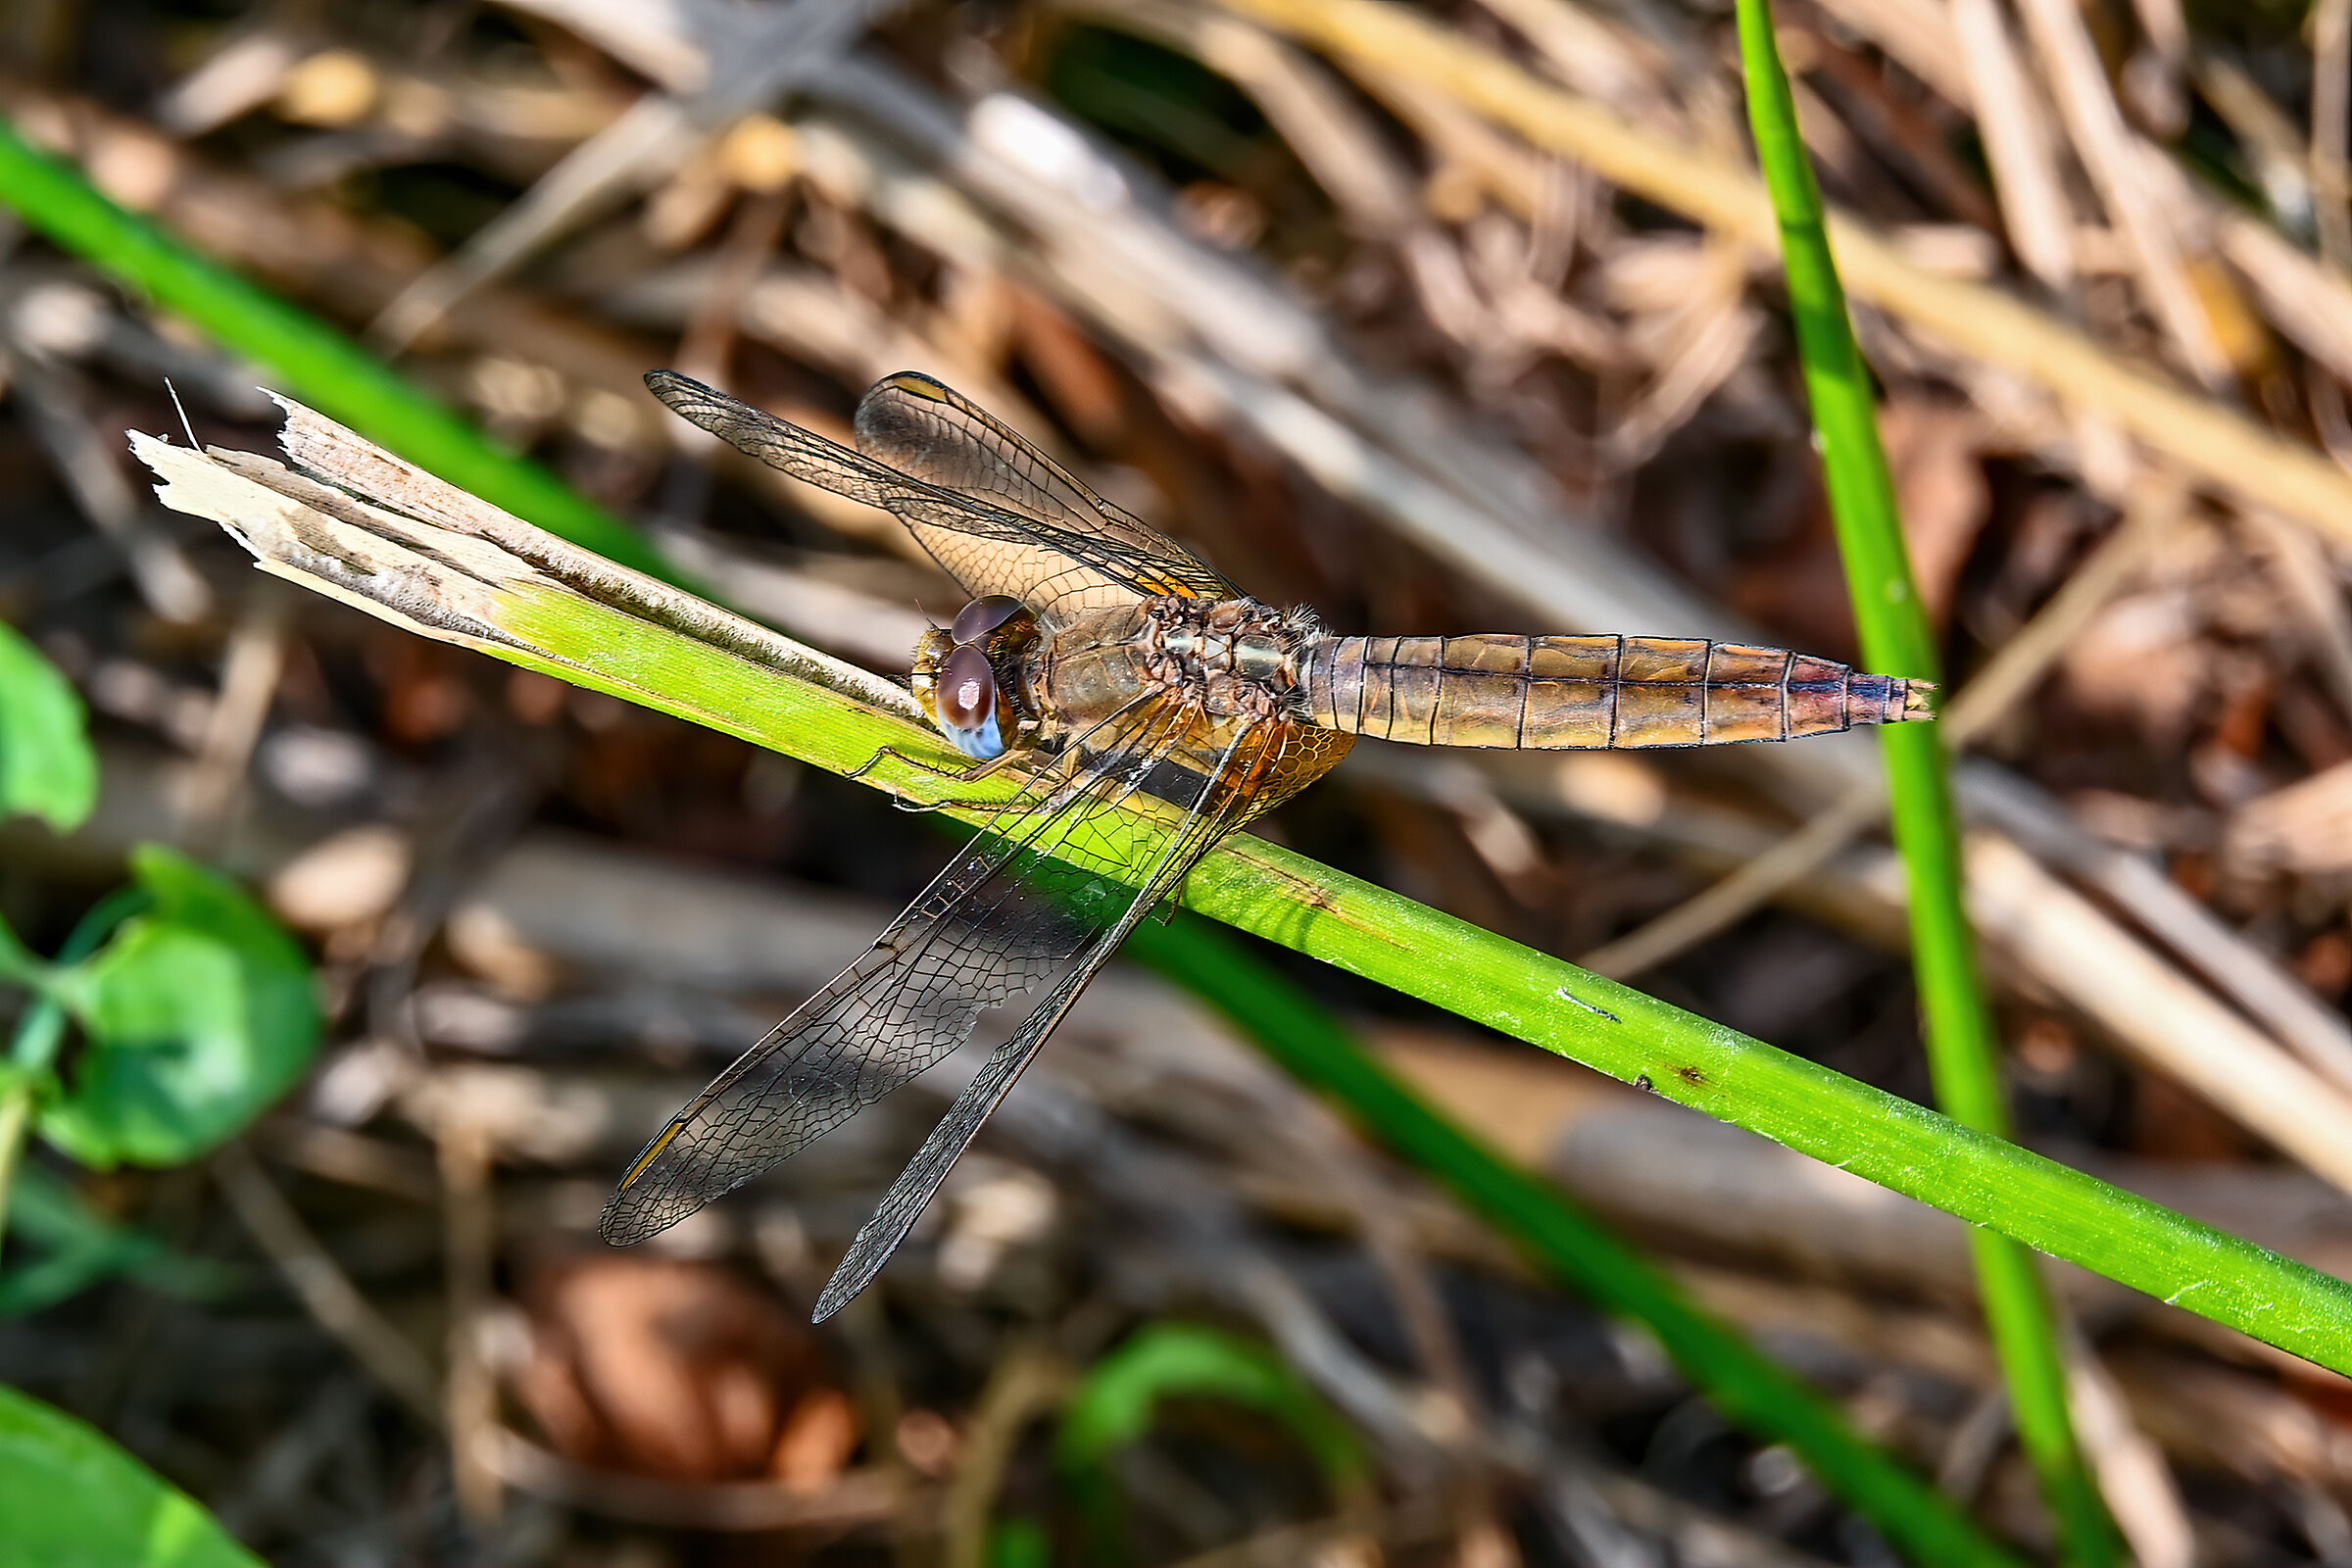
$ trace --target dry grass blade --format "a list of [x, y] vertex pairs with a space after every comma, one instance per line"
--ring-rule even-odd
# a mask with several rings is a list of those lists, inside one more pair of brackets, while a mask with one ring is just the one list
[[441, 1381], [423, 1355], [375, 1309], [314, 1237], [243, 1143], [230, 1143], [214, 1157], [213, 1172], [242, 1223], [282, 1274], [310, 1313], [390, 1393], [427, 1423], [438, 1424], [443, 1417]]
[[2044, 119], [2038, 87], [2030, 78], [1997, 0], [1952, 0], [1951, 17], [1957, 47], [2010, 243], [2024, 267], [2051, 291], [2064, 294], [2075, 282], [2073, 216], [2056, 164], [2050, 129]]
[[[282, 441], [301, 471], [241, 453], [199, 455], [139, 435], [133, 447], [168, 482], [165, 501], [220, 520], [267, 561], [305, 561], [317, 568], [304, 584], [364, 584], [379, 590], [375, 598], [419, 613], [415, 629], [446, 641], [480, 637], [488, 621], [464, 612], [470, 594], [500, 592], [503, 584], [558, 583], [596, 601], [912, 719], [921, 714], [904, 689], [527, 525], [368, 443], [310, 410], [288, 402]], [[369, 576], [380, 572], [403, 584], [413, 579], [416, 562], [445, 554], [464, 567], [429, 585], [385, 593]], [[421, 552], [384, 545], [384, 540], [424, 540]], [[331, 591], [347, 599], [363, 597], [354, 586]]]
[[[704, 65], [699, 91], [689, 100], [649, 93], [618, 121], [582, 145], [455, 255], [413, 282], [378, 317], [369, 334], [389, 352], [406, 347], [467, 295], [494, 280], [553, 238], [629, 193], [636, 183], [674, 166], [712, 126], [766, 103], [829, 66], [872, 19], [898, 0], [803, 0], [774, 7], [755, 20], [705, 10], [680, 13], [679, 22], [705, 28], [692, 55], [667, 56], [673, 66], [698, 56]], [[594, 24], [570, 4], [566, 20]]]
[[[1377, 1510], [1223, 1464], [1233, 1424], [1174, 1408], [1110, 1476], [1139, 1560], [1812, 1563], [1863, 1551], [1843, 1487], [1777, 1429], [1724, 1433], [1718, 1376], [1584, 1354], [1627, 1306], [1363, 1083], [1280, 1044], [1256, 1054], [1215, 1017], [1284, 1018], [1228, 947], [1193, 956], [1208, 1006], [1107, 972], [841, 1339], [760, 1338], [794, 1327], [928, 1110], [929, 1081], [707, 1211], [670, 1255], [605, 1255], [594, 1203], [647, 1128], [887, 920], [934, 853], [922, 826], [829, 773], [887, 738], [921, 751], [901, 697], [738, 623], [535, 544], [412, 471], [305, 432], [288, 467], [154, 450], [177, 495], [263, 519], [253, 541], [403, 625], [259, 577], [217, 533], [156, 511], [93, 429], [173, 427], [168, 374], [205, 442], [270, 452], [264, 376], [387, 443], [352, 389], [431, 389], [492, 466], [419, 459], [534, 521], [554, 491], [624, 530], [595, 546], [838, 657], [900, 672], [927, 611], [953, 608], [887, 514], [776, 478], [647, 400], [652, 365], [839, 439], [858, 387], [907, 368], [937, 373], [1268, 600], [1318, 606], [1338, 630], [1708, 633], [1842, 657], [1845, 636], [1719, 9], [1668, 0], [1254, 0], [1406, 30], [1393, 63], [1221, 0], [1015, 0], [914, 8], [845, 52], [806, 89], [721, 113], [785, 15], [853, 7], [614, 0], [153, 19], [40, 1], [0, 27], [0, 114], [126, 222], [61, 221], [79, 208], [1, 155], [0, 608], [96, 716], [105, 789], [68, 839], [0, 823], [8, 918], [36, 953], [130, 847], [209, 836], [318, 959], [329, 1054], [248, 1138], [318, 1250], [429, 1362], [417, 1418], [259, 1260], [233, 1298], [136, 1274], [0, 1332], [0, 1379], [90, 1417], [271, 1558], [1028, 1557], [1076, 1538], [1077, 1494], [1052, 1458], [1053, 1414], [1001, 1427], [989, 1380], [1036, 1346], [1082, 1369], [1175, 1301], [1204, 1305], [1269, 1343], [1372, 1444]], [[1601, 1067], [1468, 1037], [1445, 1018], [1348, 1020], [1397, 1076], [1510, 1161], [1577, 1195], [1966, 1512], [1995, 1553], [2046, 1541], [1970, 1272], [1970, 1220], [2118, 1277], [2061, 1263], [2050, 1288], [2096, 1340], [2078, 1423], [2151, 1568], [2352, 1552], [2339, 1365], [2352, 1202], [2323, 1169], [2352, 1113], [2352, 0], [2313, 0], [2311, 20], [2107, 0], [2085, 12], [2144, 186], [2235, 374], [2242, 407], [2199, 397], [2006, 0], [1784, 0], [1799, 131], [1863, 236], [1859, 311], [1924, 600], [1945, 662], [2006, 1078], [2055, 1166], [1940, 1129], [1915, 1100], [1902, 879], [1877, 817], [1871, 748], [1418, 756], [1370, 747], [1276, 825], [1319, 847], [1344, 843], [1422, 905], [1257, 840], [1229, 845], [1191, 904], [1516, 1038]], [[281, 359], [257, 320], [331, 345], [482, 235], [527, 261], [459, 298], [402, 357]], [[82, 1201], [138, 1238], [249, 1254], [221, 1183], [128, 1170], [78, 1184]], [[644, 618], [674, 617], [665, 712], [411, 634], [523, 641], [618, 677], [661, 656]], [[764, 710], [762, 750], [690, 727], [791, 670], [854, 693], [860, 749], [807, 744], [831, 695]], [[164, 625], [93, 521], [169, 541], [215, 609]], [[0, 1313], [51, 1276], [46, 1152], [0, 1259]], [[2132, 569], [2131, 534], [2176, 478], [2192, 512]], [[1340, 1097], [1396, 1159], [1336, 1144], [1306, 1086]], [[1539, 956], [1664, 964], [1643, 984], [1691, 1014]], [[1734, 1475], [1744, 1528], [1676, 1498]], [[1603, 110], [1590, 159], [1544, 104]], [[526, 453], [550, 481], [534, 502], [494, 471]]]
[[2338, 270], [2352, 265], [2352, 176], [2347, 164], [2347, 137], [2352, 134], [2352, 0], [2317, 0], [2311, 10], [2310, 23], [2314, 60], [2310, 163], [2315, 201], [2315, 219], [2324, 256]]
[[2253, 947], [2148, 858], [2094, 838], [2036, 792], [2018, 789], [2012, 777], [1971, 768], [1963, 770], [1970, 779], [1969, 797], [1983, 819], [2013, 836], [2041, 861], [2084, 882], [2118, 906], [2131, 910], [2134, 922], [2161, 941], [2180, 965], [2203, 976], [2330, 1081], [2352, 1092], [2352, 1035], [2341, 1013], [2325, 1005], [2276, 960]]
[[[2326, 460], [2221, 406], [2125, 364], [2086, 335], [1994, 289], [1931, 274], [1913, 264], [1885, 235], [1847, 215], [1832, 214], [1832, 233], [1848, 290], [1960, 355], [2027, 378], [2076, 409], [2102, 416], [2196, 476], [2251, 505], [2268, 505], [2338, 539], [2352, 539], [2352, 479]], [[1545, 150], [1587, 165], [1613, 183], [1769, 254], [1773, 230], [1762, 191], [1751, 177], [1689, 147], [1675, 145], [1627, 124], [1597, 105], [1532, 75], [1492, 52], [1366, 0], [1222, 0], [1229, 8], [1319, 44], [1356, 70], [1440, 90]]]

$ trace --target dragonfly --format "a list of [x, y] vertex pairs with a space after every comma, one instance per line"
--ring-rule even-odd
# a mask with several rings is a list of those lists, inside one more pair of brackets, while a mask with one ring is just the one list
[[1305, 609], [1277, 609], [1250, 597], [1166, 534], [1107, 501], [1001, 421], [929, 375], [904, 371], [875, 383], [858, 405], [851, 448], [668, 369], [645, 380], [670, 410], [784, 473], [892, 513], [968, 599], [950, 624], [925, 631], [912, 655], [911, 692], [971, 767], [950, 775], [969, 782], [1009, 769], [1018, 787], [929, 886], [856, 960], [734, 1061], [646, 1145], [604, 1208], [599, 1231], [615, 1246], [642, 1242], [783, 1160], [959, 1050], [987, 1013], [1010, 1029], [893, 1182], [818, 1298], [815, 1321], [834, 1315], [875, 1278], [1057, 1023], [1136, 923], [1180, 894], [1187, 875], [1221, 838], [1329, 772], [1360, 735], [1417, 745], [1520, 749], [1659, 748], [1769, 742], [1933, 716], [1934, 686], [1784, 650], [1704, 639], [1618, 635], [1336, 636]]

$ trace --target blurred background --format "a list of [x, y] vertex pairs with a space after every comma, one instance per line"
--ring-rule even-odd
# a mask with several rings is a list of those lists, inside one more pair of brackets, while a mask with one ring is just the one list
[[[1115, 965], [1077, 1008], [875, 1288], [820, 1331], [806, 1320], [830, 1265], [958, 1083], [922, 1080], [755, 1186], [628, 1253], [593, 1235], [612, 1179], [662, 1118], [863, 945], [941, 863], [947, 841], [871, 791], [626, 705], [418, 639], [264, 576], [218, 529], [156, 505], [122, 432], [175, 432], [272, 451], [260, 372], [0, 214], [0, 612], [79, 693], [98, 751], [98, 806], [74, 831], [0, 826], [0, 912], [33, 952], [57, 954], [151, 840], [226, 870], [297, 941], [270, 958], [323, 999], [205, 1149], [144, 1155], [51, 1136], [26, 1150], [0, 1267], [0, 1379], [96, 1424], [277, 1564], [1173, 1563], [1887, 1564], [1894, 1554], [1782, 1449], [1741, 1435], [1634, 1330], [1592, 1311], [1164, 984]], [[1345, 0], [433, 0], [188, 5], [14, 0], [0, 12], [0, 117], [125, 206], [356, 338], [787, 633], [886, 673], [960, 600], [888, 517], [757, 468], [667, 416], [638, 378], [667, 365], [838, 438], [863, 386], [902, 368], [939, 374], [1267, 602], [1309, 604], [1340, 631], [1725, 634], [1855, 657], [1777, 268], [1759, 233], [1729, 6], [1694, 0], [1467, 0], [1386, 13]], [[1780, 36], [1827, 197], [1858, 222], [1842, 258], [1962, 739], [1972, 891], [2022, 1136], [2035, 1147], [2338, 1273], [2352, 1262], [2352, 209], [2345, 170], [2352, 5], [2100, 0], [1784, 0]], [[1896, 866], [1871, 806], [1871, 743], [1700, 755], [1421, 755], [1371, 744], [1259, 830], [1303, 852], [1909, 1098], [1927, 1101]], [[1270, 949], [1266, 955], [1446, 1110], [1603, 1215], [2022, 1551], [2051, 1540], [1981, 1329], [1958, 1223], [1534, 1051]], [[2146, 1564], [2352, 1563], [2352, 1387], [2079, 1271], [2053, 1270], [2087, 1357], [2075, 1397], [2111, 1506]], [[1382, 49], [1379, 18], [1403, 14], [1455, 51]]]

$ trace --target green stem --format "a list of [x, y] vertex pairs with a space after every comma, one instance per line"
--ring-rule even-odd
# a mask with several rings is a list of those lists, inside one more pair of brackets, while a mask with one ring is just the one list
[[585, 499], [539, 465], [496, 447], [453, 412], [423, 394], [337, 330], [182, 244], [153, 223], [115, 205], [76, 172], [37, 151], [0, 121], [0, 199], [31, 226], [196, 324], [220, 344], [261, 368], [271, 383], [457, 486], [540, 526], [651, 575], [675, 578], [670, 568], [632, 527]]
[[0, 1081], [6, 1084], [0, 1088], [0, 1242], [5, 1240], [9, 1203], [15, 1176], [35, 1098], [34, 1081], [31, 1075], [10, 1072]]
[[[1187, 906], [1700, 1110], [2327, 1366], [2352, 1375], [2352, 1285], [1789, 1054], [1243, 833], [1225, 838], [1185, 882]], [[252, 544], [275, 567], [399, 625], [656, 710], [918, 802], [1000, 798], [1017, 779], [956, 783], [956, 753], [915, 723], [910, 700], [885, 705], [824, 675], [821, 659], [797, 671], [788, 659], [733, 653], [717, 631], [690, 633], [716, 612], [632, 599], [610, 581], [587, 593], [538, 579], [510, 579], [494, 598], [453, 580], [481, 627], [463, 636], [405, 609], [451, 570], [437, 555], [416, 554], [398, 575], [399, 596], [368, 597], [387, 573], [353, 573], [293, 536], [263, 532]], [[989, 813], [945, 804], [944, 814], [977, 821]]]
[[[2333, 1369], [2352, 1374], [2352, 1285], [1786, 1053], [1243, 834], [1224, 842], [1186, 884], [1188, 906], [1736, 1124]], [[645, 705], [840, 773], [868, 766], [884, 747], [954, 763], [937, 737], [809, 674], [759, 662], [600, 596], [510, 580], [484, 608], [498, 635], [454, 639], [507, 661]], [[37, 158], [28, 176], [21, 145], [0, 148], [0, 199], [26, 204], [28, 188], [74, 176]], [[27, 215], [103, 266], [117, 266], [108, 223], [85, 213], [77, 225]], [[939, 781], [886, 760], [862, 776], [913, 798], [936, 799]], [[443, 476], [543, 519], [552, 512], [437, 463]], [[394, 623], [448, 638], [448, 626], [425, 627], [384, 602], [364, 606]], [[307, 395], [357, 424], [367, 424], [329, 384]], [[125, 266], [133, 276], [146, 263], [139, 247], [171, 244], [142, 223]], [[232, 330], [191, 304], [174, 305], [229, 341]], [[101, 199], [70, 193], [39, 204], [78, 211]], [[353, 604], [368, 598], [357, 581], [328, 589]], [[326, 329], [263, 298], [276, 312], [316, 333]], [[342, 344], [374, 376], [382, 369]], [[419, 557], [420, 583], [436, 567]], [[642, 562], [634, 545], [612, 553]]]
[[1512, 1164], [1420, 1100], [1361, 1048], [1316, 1002], [1257, 958], [1190, 918], [1139, 926], [1128, 949], [1224, 1015], [1291, 1074], [1339, 1105], [1397, 1156], [1435, 1176], [1549, 1275], [1602, 1308], [1643, 1323], [1682, 1371], [1733, 1420], [1766, 1441], [1788, 1444], [1829, 1490], [1871, 1521], [1907, 1560], [1936, 1564], [2015, 1564], [2018, 1560], [1977, 1529], [1953, 1503], [1898, 1461], [1858, 1435], [1833, 1403], [1697, 1306], [1665, 1272], [1648, 1262], [1557, 1189]]
[[[1778, 57], [1768, 0], [1738, 0], [1738, 24], [1757, 151], [1779, 222], [1793, 321], [1865, 662], [1881, 672], [1933, 679], [1936, 673], [1935, 638], [1913, 581], [1888, 466], [1877, 428], [1875, 393], [1854, 336], [1825, 226], [1823, 204], [1799, 133], [1792, 95]], [[1941, 738], [1924, 726], [1891, 726], [1882, 732], [1894, 839], [1906, 868], [1913, 954], [1932, 1075], [1939, 1102], [1960, 1123], [2004, 1139], [2010, 1130], [1996, 1063], [1995, 1035], [1976, 960], [1973, 930], [1966, 914], [1959, 828]], [[2073, 1432], [2064, 1363], [2046, 1292], [2031, 1255], [2012, 1241], [1980, 1233], [1974, 1247], [1984, 1310], [2008, 1387], [2018, 1431], [2058, 1523], [2067, 1560], [2094, 1568], [2118, 1562], [2119, 1544]]]
[[24, 947], [4, 919], [0, 919], [0, 980], [37, 990], [47, 978], [47, 967]]
[[[10, 1195], [40, 1086], [56, 1058], [68, 1022], [64, 1007], [43, 990], [37, 989], [14, 1034], [5, 1063], [0, 1065], [0, 1242], [5, 1239]], [[79, 963], [96, 952], [122, 922], [147, 908], [154, 901], [143, 888], [125, 887], [109, 894], [86, 911], [63, 943], [53, 965], [40, 965], [2, 924], [0, 929], [0, 964], [6, 964], [9, 949], [22, 956], [30, 968], [0, 968], [0, 977], [23, 979], [38, 988], [46, 986], [59, 972]]]

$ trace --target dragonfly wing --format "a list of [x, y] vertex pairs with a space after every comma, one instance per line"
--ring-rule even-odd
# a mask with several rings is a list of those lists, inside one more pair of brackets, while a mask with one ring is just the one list
[[1134, 874], [1102, 847], [1087, 818], [1139, 786], [1182, 737], [1185, 715], [1164, 704], [1139, 709], [1094, 737], [1109, 759], [1080, 780], [1051, 767], [993, 821], [865, 953], [732, 1064], [652, 1140], [624, 1175], [600, 1219], [600, 1233], [616, 1246], [645, 1240], [793, 1153], [946, 1057], [968, 1039], [981, 1013], [1057, 980], [1126, 909], [1108, 906], [1085, 872]]
[[879, 508], [889, 508], [895, 498], [908, 487], [907, 477], [858, 452], [802, 428], [675, 371], [655, 369], [643, 377], [648, 389], [671, 410], [742, 451], [794, 477]]
[[1200, 858], [1246, 816], [1264, 780], [1272, 776], [1296, 732], [1285, 724], [1261, 724], [1239, 731], [1214, 765], [1203, 773], [1200, 796], [1158, 852], [1134, 895], [1115, 923], [1102, 927], [1083, 956], [1060, 976], [1009, 1038], [998, 1047], [890, 1188], [820, 1295], [813, 1321], [824, 1322], [862, 1291], [893, 1255], [993, 1110], [1029, 1064], [1042, 1044], [1138, 920], [1177, 891]]
[[894, 513], [948, 573], [972, 597], [1010, 594], [1044, 616], [1062, 616], [1163, 593], [1228, 599], [1239, 592], [1172, 541], [1099, 497], [998, 422], [929, 377], [904, 373], [877, 384], [859, 405], [859, 438], [871, 451], [854, 451], [671, 370], [649, 372], [648, 388], [676, 413], [783, 472]]
[[1103, 498], [994, 416], [929, 375], [904, 371], [877, 382], [860, 400], [855, 421], [861, 452], [943, 491], [982, 498], [996, 513], [1015, 514], [1028, 524], [1024, 539], [1008, 542], [994, 531], [974, 532], [956, 511], [937, 511], [916, 497], [893, 505], [927, 550], [972, 593], [1011, 593], [1042, 612], [1097, 609], [1155, 594], [1230, 600], [1241, 593], [1177, 542]]

